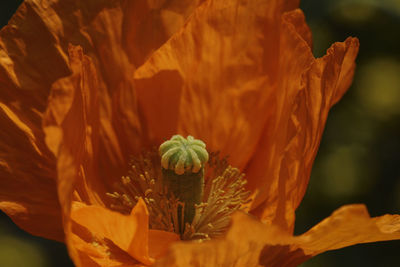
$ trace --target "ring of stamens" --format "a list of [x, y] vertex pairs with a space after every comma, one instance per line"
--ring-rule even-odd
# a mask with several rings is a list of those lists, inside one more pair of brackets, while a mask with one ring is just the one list
[[131, 160], [130, 169], [127, 175], [122, 177], [116, 192], [106, 194], [113, 200], [110, 208], [125, 214], [129, 214], [131, 210], [136, 204], [141, 197], [147, 205], [149, 212], [149, 228], [173, 232], [180, 234], [182, 240], [203, 240], [213, 238], [222, 234], [226, 231], [229, 225], [231, 213], [242, 209], [244, 205], [249, 201], [250, 192], [245, 190], [246, 181], [243, 175], [239, 170], [228, 165], [226, 159], [220, 159], [218, 153], [210, 153], [209, 160], [205, 167], [206, 180], [203, 199], [201, 203], [195, 206], [195, 215], [192, 222], [185, 225], [183, 235], [180, 231], [178, 225], [183, 223], [183, 215], [177, 211], [184, 208], [184, 204], [177, 199], [168, 195], [161, 182], [161, 175], [160, 157], [156, 150]]

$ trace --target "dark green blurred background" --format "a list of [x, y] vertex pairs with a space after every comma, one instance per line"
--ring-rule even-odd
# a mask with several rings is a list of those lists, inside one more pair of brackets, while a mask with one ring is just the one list
[[[301, 5], [313, 33], [315, 56], [322, 56], [330, 45], [336, 41], [342, 41], [349, 35], [360, 38], [361, 48], [357, 61], [358, 65], [353, 85], [342, 101], [333, 108], [330, 114], [305, 198], [298, 210], [295, 233], [300, 234], [331, 214], [334, 210], [343, 205], [354, 203], [365, 203], [373, 217], [389, 213], [400, 213], [400, 51], [400, 0], [303, 0]], [[64, 245], [28, 235], [16, 227], [2, 212], [0, 218], [0, 265], [7, 267], [26, 267], [72, 266]], [[400, 241], [359, 245], [336, 251], [325, 253], [310, 260], [302, 267], [322, 266], [326, 267], [341, 266], [400, 266]], [[0, 26], [5, 25], [21, 1], [17, 0], [0, 0]]]

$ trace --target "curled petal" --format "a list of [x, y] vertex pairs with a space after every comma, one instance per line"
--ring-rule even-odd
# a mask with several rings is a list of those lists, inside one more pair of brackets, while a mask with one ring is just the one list
[[298, 237], [296, 243], [304, 249], [306, 253], [314, 256], [326, 251], [338, 249], [356, 244], [400, 239], [400, 215], [387, 215], [371, 218], [368, 213], [367, 208], [363, 205], [346, 205], [337, 210], [329, 217], [324, 220], [302, 235]]
[[282, 56], [280, 66], [282, 74], [278, 75], [280, 92], [283, 90], [286, 93], [279, 93], [270, 123], [266, 125], [263, 135], [258, 144], [258, 148], [246, 168], [247, 177], [249, 177], [249, 188], [256, 191], [256, 196], [253, 205], [253, 214], [259, 216], [262, 220], [272, 222], [292, 231], [294, 223], [294, 212], [304, 195], [310, 175], [312, 164], [318, 149], [328, 113], [330, 109], [346, 91], [352, 80], [355, 65], [354, 61], [358, 51], [359, 44], [357, 38], [348, 38], [344, 43], [335, 43], [328, 51], [326, 56], [318, 59], [313, 58], [307, 41], [303, 39], [304, 33], [295, 32], [303, 26], [291, 24], [301, 22], [305, 24], [301, 11], [295, 10], [283, 16], [281, 38], [282, 51], [293, 51]]
[[150, 258], [148, 248], [149, 229], [148, 228], [148, 212], [145, 204], [142, 199], [132, 210], [131, 214], [128, 216], [115, 212], [99, 206], [85, 206], [71, 209], [71, 218], [73, 221], [86, 228], [94, 235], [102, 239], [109, 239], [122, 250], [125, 251], [134, 258], [145, 264], [149, 265], [153, 263], [153, 259]]
[[180, 243], [173, 244], [168, 254], [160, 260], [156, 261], [155, 266], [169, 266], [180, 267], [193, 265], [200, 266], [245, 266], [294, 267], [299, 265], [312, 257], [325, 251], [336, 249], [361, 243], [400, 239], [400, 215], [386, 215], [379, 217], [371, 218], [363, 205], [351, 205], [340, 208], [329, 217], [301, 236], [292, 236], [285, 230], [275, 226], [264, 224], [246, 214], [236, 213], [232, 218], [232, 225], [225, 237], [207, 242], [190, 244]]
[[[148, 230], [148, 212], [144, 202], [141, 198], [128, 216], [115, 212], [99, 206], [88, 206], [78, 202], [75, 203], [72, 209], [71, 218], [77, 225], [72, 228], [72, 238], [75, 247], [78, 251], [91, 255], [87, 252], [93, 250], [99, 253], [103, 251], [108, 252], [105, 256], [103, 254], [103, 260], [116, 261], [120, 261], [120, 264], [137, 264], [134, 258], [144, 264], [149, 265], [153, 263], [154, 259], [164, 255], [171, 242], [179, 240], [179, 236], [175, 234], [157, 230]], [[91, 242], [82, 242], [85, 238], [84, 230], [82, 232], [82, 227], [88, 231], [93, 237]], [[102, 258], [98, 256], [93, 256], [93, 259]], [[132, 258], [127, 257], [123, 254], [129, 254]], [[86, 245], [81, 249], [80, 243]]]
[[106, 266], [115, 267], [119, 266], [136, 267], [141, 267], [145, 265], [136, 260], [124, 251], [122, 250], [111, 241], [107, 241], [99, 242], [88, 229], [76, 223], [73, 223], [73, 234], [69, 234], [68, 238], [69, 240], [69, 244], [72, 244], [73, 248], [72, 250], [70, 246], [69, 252], [73, 259], [76, 266], [81, 267], [101, 267]]

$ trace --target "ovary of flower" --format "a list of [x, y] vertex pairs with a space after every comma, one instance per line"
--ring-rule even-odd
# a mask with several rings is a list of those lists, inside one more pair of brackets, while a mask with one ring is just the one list
[[161, 164], [164, 169], [169, 169], [174, 170], [175, 174], [181, 175], [186, 172], [198, 173], [200, 170], [208, 160], [209, 156], [207, 150], [205, 149], [206, 145], [203, 141], [196, 139], [189, 135], [186, 139], [180, 135], [174, 135], [170, 140], [166, 141], [160, 146], [159, 150], [161, 158]]

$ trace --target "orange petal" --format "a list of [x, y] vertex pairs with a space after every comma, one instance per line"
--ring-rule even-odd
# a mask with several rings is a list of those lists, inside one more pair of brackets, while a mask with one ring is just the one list
[[236, 213], [232, 218], [232, 225], [224, 238], [198, 243], [189, 243], [181, 242], [173, 244], [168, 254], [163, 258], [155, 262], [155, 266], [168, 266], [179, 267], [196, 265], [200, 267], [204, 266], [257, 266], [280, 267], [292, 267], [297, 266], [312, 257], [325, 251], [361, 243], [387, 240], [400, 239], [400, 215], [386, 215], [381, 217], [371, 218], [363, 205], [351, 205], [343, 207], [336, 211], [332, 215], [303, 235], [296, 237], [292, 236], [284, 230], [272, 225], [266, 225], [243, 213]]
[[395, 240], [400, 239], [400, 215], [387, 215], [371, 218], [368, 213], [367, 208], [363, 205], [348, 205], [342, 207], [334, 212], [331, 216], [327, 218], [302, 235], [298, 237], [296, 243], [304, 249], [306, 253], [314, 256], [326, 251], [338, 249], [356, 244], [390, 240]]
[[[301, 9], [296, 9], [289, 12], [284, 13], [282, 20], [284, 21], [284, 27], [293, 27], [294, 29], [295, 30], [290, 33], [294, 35], [299, 35], [300, 38], [305, 41], [310, 48], [312, 48], [312, 34], [310, 29], [307, 24], [306, 25], [305, 18], [303, 13]], [[287, 30], [284, 29], [280, 34], [285, 35]]]
[[[387, 215], [371, 218], [365, 206], [360, 204], [356, 205], [350, 205], [344, 206], [335, 211], [332, 215], [321, 222], [304, 234], [293, 238], [286, 244], [297, 252], [291, 256], [296, 255], [296, 264], [288, 266], [296, 266], [311, 257], [313, 257], [326, 251], [338, 249], [356, 244], [400, 239], [400, 215]], [[263, 260], [270, 258], [271, 251], [263, 249], [260, 255], [260, 263], [264, 266], [276, 266], [274, 265], [263, 264]], [[305, 256], [299, 257], [300, 253]]]
[[75, 225], [74, 234], [69, 235], [71, 236], [71, 240], [70, 244], [73, 244], [74, 249], [76, 250], [76, 254], [74, 262], [77, 267], [101, 267], [105, 266], [110, 267], [119, 267], [123, 266], [132, 267], [139, 267], [146, 266], [135, 260], [129, 255], [111, 242], [98, 242], [93, 240], [93, 236], [86, 228], [80, 227], [79, 231]]
[[[137, 81], [139, 103], [146, 122], [146, 128], [153, 143], [162, 143], [171, 133], [190, 134], [205, 141], [210, 151], [221, 151], [223, 155], [229, 155], [230, 164], [242, 168], [252, 154], [259, 139], [274, 100], [271, 96], [274, 90], [273, 82], [276, 59], [276, 42], [280, 16], [283, 10], [289, 9], [299, 1], [290, 1], [287, 6], [279, 1], [208, 1], [198, 8], [189, 19], [183, 30], [174, 35], [168, 42], [153, 54], [145, 64], [134, 73]], [[162, 99], [155, 107], [153, 103], [154, 95]]]
[[[73, 74], [59, 80], [53, 84], [51, 93], [49, 97], [49, 103], [44, 120], [44, 130], [46, 134], [46, 142], [58, 158], [58, 175], [60, 187], [64, 182], [70, 183], [69, 190], [60, 190], [60, 197], [62, 204], [69, 205], [68, 201], [64, 203], [62, 199], [67, 198], [76, 190], [80, 200], [91, 203], [103, 204], [102, 198], [105, 198], [106, 189], [103, 187], [106, 185], [97, 174], [96, 170], [98, 155], [99, 123], [98, 78], [96, 71], [91, 59], [83, 54], [82, 48], [70, 46], [69, 50], [70, 64]], [[69, 175], [69, 172], [73, 172], [69, 178], [65, 179], [63, 177]]]
[[[57, 196], [56, 179], [56, 166], [54, 158], [46, 146], [44, 140], [44, 135], [41, 128], [41, 119], [46, 106], [47, 97], [52, 82], [59, 77], [68, 73], [68, 67], [57, 47], [53, 43], [51, 34], [42, 24], [42, 20], [36, 15], [27, 20], [25, 15], [33, 13], [23, 4], [20, 10], [0, 32], [0, 126], [2, 130], [0, 136], [0, 209], [10, 216], [16, 224], [25, 230], [33, 234], [60, 241], [64, 239], [60, 209]], [[43, 41], [41, 45], [37, 40]]]
[[110, 240], [121, 249], [126, 252], [134, 258], [145, 264], [149, 265], [153, 263], [153, 259], [149, 257], [148, 244], [149, 233], [148, 226], [148, 212], [144, 201], [140, 199], [137, 204], [132, 210], [130, 215], [128, 216], [109, 210], [100, 206], [87, 206], [73, 207], [71, 214], [71, 218], [72, 220], [88, 229], [92, 234], [100, 238], [105, 238]]
[[[160, 143], [176, 126], [176, 133], [191, 134], [206, 141], [210, 150], [220, 150], [223, 155], [229, 155], [230, 163], [245, 170], [249, 183], [248, 188], [254, 190], [256, 198], [253, 204], [254, 214], [291, 230], [294, 222], [294, 212], [304, 194], [312, 163], [329, 108], [333, 105], [349, 86], [358, 48], [358, 41], [349, 39], [344, 45], [337, 44], [331, 53], [336, 55], [329, 55], [320, 60], [315, 60], [311, 52], [311, 34], [300, 10], [293, 10], [282, 15], [283, 11], [293, 9], [297, 1], [286, 4], [272, 2], [265, 5], [253, 2], [239, 3], [224, 3], [216, 1], [204, 3], [190, 18], [183, 31], [176, 34], [141, 67], [135, 72], [140, 106], [147, 124], [147, 130], [153, 143]], [[306, 77], [321, 78], [315, 71], [324, 67], [323, 81], [309, 84]], [[155, 108], [150, 101], [156, 95], [165, 100]], [[323, 95], [328, 105], [318, 98], [318, 92]], [[308, 111], [309, 101], [317, 101]], [[223, 25], [235, 25], [228, 29]], [[323, 109], [319, 114], [317, 109]]]
[[[59, 199], [64, 217], [64, 229], [67, 243], [71, 257], [77, 266], [85, 266], [95, 262], [75, 247], [78, 240], [72, 232], [72, 223], [70, 219], [71, 204], [73, 199], [102, 205], [106, 189], [95, 169], [97, 156], [99, 129], [98, 89], [97, 85], [98, 80], [95, 68], [90, 58], [84, 56], [81, 48], [70, 46], [69, 53], [72, 75], [61, 79], [53, 84], [48, 107], [44, 121], [44, 130], [46, 134], [46, 143], [57, 157], [57, 171]], [[100, 257], [92, 257], [96, 260]]]
[[[189, 243], [181, 242], [172, 245], [170, 250], [164, 258], [156, 262], [154, 266], [169, 266], [173, 267], [196, 266], [202, 267], [211, 266], [259, 266], [260, 263], [269, 264], [264, 266], [282, 267], [297, 266], [292, 263], [300, 263], [309, 257], [304, 254], [302, 250], [290, 245], [294, 241], [293, 237], [273, 226], [267, 226], [243, 213], [236, 213], [232, 219], [232, 225], [225, 237], [221, 239], [217, 239], [200, 243]], [[268, 251], [267, 257], [260, 258], [260, 254]]]
[[358, 49], [358, 40], [354, 38], [349, 38], [343, 43], [336, 43], [328, 50], [327, 55], [315, 61], [310, 53], [307, 41], [303, 39], [304, 33], [297, 33], [296, 31], [305, 27], [291, 24], [300, 22], [301, 12], [296, 10], [286, 14], [283, 18], [281, 37], [282, 51], [293, 51], [289, 53], [284, 53], [281, 57], [279, 81], [279, 91], [285, 92], [278, 95], [272, 118], [265, 128], [255, 153], [245, 170], [249, 181], [249, 188], [257, 192], [252, 211], [263, 220], [272, 222], [292, 231], [294, 223], [294, 212], [304, 195], [308, 182], [313, 161], [316, 154], [329, 110], [333, 104], [337, 102], [350, 85], [354, 68], [354, 62]]
[[[294, 216], [291, 214], [286, 214], [285, 208], [281, 202], [278, 210], [278, 196], [285, 199], [286, 182], [279, 177], [286, 175], [287, 170], [281, 167], [285, 152], [293, 137], [294, 126], [292, 126], [292, 118], [291, 113], [296, 107], [298, 101], [297, 96], [302, 89], [302, 77], [305, 72], [313, 64], [314, 60], [310, 47], [310, 33], [306, 24], [303, 13], [299, 10], [293, 10], [282, 17], [280, 29], [280, 38], [278, 42], [280, 46], [279, 59], [276, 70], [276, 88], [273, 95], [274, 101], [271, 103], [266, 124], [254, 154], [252, 158], [246, 167], [245, 171], [248, 182], [248, 188], [252, 190], [256, 193], [253, 208], [257, 207], [263, 201], [268, 198], [269, 209], [271, 218], [277, 217], [279, 221], [275, 223], [288, 227], [286, 220], [292, 222], [294, 218], [286, 218], [287, 215]], [[262, 212], [266, 205], [262, 205], [260, 209]], [[254, 211], [255, 215], [260, 211]], [[297, 159], [290, 158], [289, 161]], [[268, 216], [259, 216], [263, 218]]]
[[[123, 169], [118, 169], [118, 164], [114, 165], [110, 162], [102, 163], [107, 159], [101, 152], [101, 146], [99, 132], [101, 125], [98, 88], [99, 77], [91, 58], [84, 55], [81, 47], [75, 47], [71, 45], [69, 49], [70, 65], [73, 73], [69, 76], [58, 80], [53, 85], [51, 94], [49, 98], [49, 104], [44, 123], [47, 143], [58, 159], [59, 198], [66, 218], [65, 226], [68, 244], [72, 258], [77, 265], [85, 265], [87, 258], [83, 253], [76, 248], [76, 239], [69, 217], [70, 213], [70, 207], [72, 199], [102, 206], [106, 199], [107, 188], [112, 188], [113, 178], [119, 178], [120, 173]], [[146, 264], [150, 264], [149, 256], [138, 257], [144, 251], [139, 251], [137, 246], [127, 247], [127, 244], [120, 241], [117, 245]], [[176, 235], [165, 234], [160, 236], [165, 246], [169, 243], [176, 240]], [[165, 247], [156, 246], [149, 252], [153, 256], [158, 256], [164, 253]], [[108, 169], [113, 176], [100, 172], [100, 169]], [[153, 233], [149, 236], [157, 241], [159, 234]], [[97, 262], [101, 259], [97, 256], [91, 259]], [[115, 168], [119, 170], [114, 172]]]
[[[154, 1], [129, 1], [129, 5], [124, 1], [100, 1], [90, 2], [57, 0], [53, 1], [24, 1], [6, 27], [0, 31], [0, 78], [2, 85], [0, 96], [2, 103], [12, 108], [13, 112], [23, 106], [23, 114], [16, 114], [31, 127], [35, 124], [34, 134], [37, 142], [43, 142], [43, 135], [40, 130], [42, 114], [45, 110], [51, 85], [58, 79], [70, 74], [68, 62], [68, 43], [80, 44], [93, 59], [95, 64], [102, 73], [97, 89], [102, 94], [100, 98], [102, 103], [102, 150], [105, 159], [101, 159], [102, 163], [125, 163], [126, 156], [140, 150], [137, 136], [140, 131], [140, 124], [135, 107], [135, 99], [130, 75], [134, 67], [133, 60], [127, 53], [126, 47], [138, 50], [139, 46], [143, 57], [150, 53], [160, 45], [178, 28], [197, 5], [197, 1], [168, 1], [161, 6], [153, 5]], [[141, 40], [144, 32], [130, 32], [134, 25], [146, 25], [149, 17], [161, 22], [156, 25], [165, 29], [165, 34], [157, 36], [156, 40], [147, 39], [145, 43]], [[62, 136], [59, 130], [48, 125], [47, 132], [54, 137], [47, 143], [52, 150], [57, 147]], [[117, 132], [126, 137], [122, 146], [118, 141]], [[54, 161], [47, 163], [39, 163], [35, 165], [52, 165], [54, 170]], [[142, 16], [132, 16], [132, 5], [136, 13]], [[51, 205], [57, 205], [57, 201], [50, 201]], [[153, 28], [154, 32], [164, 31]], [[138, 10], [142, 6], [149, 7]], [[49, 206], [47, 210], [54, 209]]]
[[[0, 136], [0, 209], [6, 213], [19, 226], [25, 230], [33, 234], [60, 241], [64, 240], [60, 208], [57, 195], [55, 164], [54, 159], [44, 143], [44, 139], [43, 134], [40, 130], [40, 125], [35, 125], [32, 120], [25, 115], [22, 111], [22, 107], [9, 107], [0, 101], [0, 126], [2, 130]], [[16, 102], [15, 105], [22, 104]]]
[[[86, 228], [77, 224], [71, 220], [71, 206], [73, 197], [79, 199], [80, 199], [79, 195], [76, 190], [76, 181], [78, 178], [78, 172], [74, 158], [67, 149], [62, 146], [58, 158], [58, 188], [60, 201], [64, 217], [65, 242], [68, 248], [70, 256], [77, 267], [112, 266], [119, 266], [121, 262], [128, 262], [134, 259], [132, 257], [124, 255], [123, 251], [114, 245], [118, 249], [112, 249], [113, 247], [108, 244], [98, 243], [91, 232]], [[109, 259], [109, 251], [114, 251], [115, 260]]]
[[149, 256], [152, 258], [157, 259], [165, 255], [167, 252], [172, 243], [176, 242], [180, 240], [180, 237], [176, 234], [171, 232], [167, 232], [159, 230], [155, 230], [151, 229], [150, 231], [149, 229]]
[[111, 211], [99, 206], [88, 206], [75, 201], [71, 216], [73, 223], [71, 236], [73, 249], [77, 251], [80, 264], [84, 266], [89, 259], [103, 266], [119, 266], [121, 263], [124, 266], [139, 266], [139, 262], [136, 262], [131, 256], [146, 264], [151, 264], [154, 258], [158, 258], [165, 254], [171, 243], [179, 240], [179, 236], [173, 233], [156, 230], [148, 230], [148, 216], [146, 207], [142, 199], [134, 208], [129, 216], [124, 215]]
[[179, 30], [183, 25], [188, 17], [192, 14], [196, 7], [205, 0], [172, 0], [162, 1], [140, 0], [138, 1], [131, 1], [127, 3], [126, 10], [126, 19], [124, 23], [125, 45], [131, 60], [138, 66], [144, 62], [148, 55], [160, 47], [171, 35]]
[[[1, 173], [2, 180], [0, 194], [1, 208], [12, 217], [17, 224], [31, 233], [59, 240], [63, 240], [61, 220], [56, 192], [56, 182], [55, 161], [45, 144], [41, 121], [46, 108], [47, 101], [51, 86], [56, 80], [70, 74], [66, 53], [68, 46], [68, 42], [82, 43], [89, 47], [98, 39], [90, 37], [83, 29], [105, 6], [111, 9], [105, 1], [99, 1], [94, 4], [80, 1], [24, 1], [7, 26], [0, 30], [0, 79], [2, 89], [0, 93], [1, 111], [1, 127], [8, 130], [2, 134]], [[53, 137], [48, 144], [50, 149], [56, 149], [60, 141], [61, 133], [57, 128], [49, 127], [46, 134]], [[104, 38], [100, 33], [97, 37]], [[116, 25], [111, 20], [110, 25]]]
[[[168, 39], [172, 33], [184, 23], [185, 19], [201, 1], [163, 1], [162, 5], [149, 0], [129, 1], [100, 1], [90, 2], [60, 0], [45, 4], [39, 1], [24, 4], [46, 19], [42, 23], [50, 29], [57, 44], [62, 47], [58, 49], [64, 52], [64, 58], [67, 58], [69, 43], [78, 44], [92, 60], [92, 64], [97, 71], [96, 91], [97, 99], [91, 95], [87, 96], [90, 100], [85, 104], [90, 104], [89, 111], [98, 112], [99, 120], [97, 125], [99, 140], [93, 144], [97, 158], [102, 168], [99, 179], [111, 184], [125, 172], [129, 157], [140, 152], [151, 144], [144, 142], [148, 140], [146, 132], [142, 128], [142, 122], [138, 111], [136, 95], [133, 85], [132, 72], [150, 53]], [[60, 102], [54, 96], [51, 100], [54, 105], [60, 108], [70, 109], [63, 101], [72, 101], [59, 96]], [[64, 89], [64, 93], [70, 85], [68, 79], [58, 80], [55, 85]], [[75, 110], [67, 111], [77, 116], [83, 116], [77, 108], [71, 107]], [[73, 127], [65, 130], [63, 136], [73, 133]], [[98, 106], [94, 107], [92, 101], [98, 101]], [[152, 20], [158, 22], [150, 25]], [[136, 57], [139, 52], [140, 56]]]

